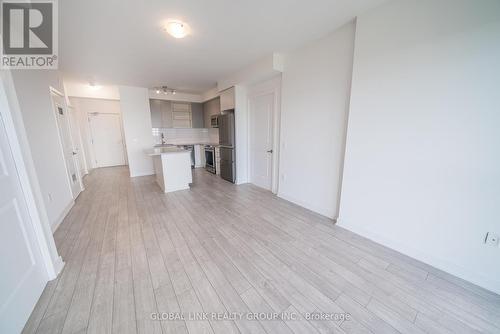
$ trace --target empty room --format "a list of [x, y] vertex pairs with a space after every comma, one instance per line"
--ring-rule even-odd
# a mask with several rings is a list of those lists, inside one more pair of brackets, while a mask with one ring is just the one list
[[351, 333], [500, 333], [500, 0], [212, 0], [118, 0], [0, 0], [0, 334], [52, 334]]

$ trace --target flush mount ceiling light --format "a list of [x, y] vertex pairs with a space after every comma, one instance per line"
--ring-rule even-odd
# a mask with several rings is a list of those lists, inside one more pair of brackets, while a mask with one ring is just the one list
[[89, 81], [89, 85], [90, 89], [95, 90], [97, 90], [101, 88], [102, 87], [98, 85], [94, 82], [96, 81], [91, 80], [93, 81]]
[[190, 30], [189, 26], [185, 23], [181, 21], [177, 20], [168, 20], [164, 27], [165, 31], [175, 38], [179, 38], [177, 39], [183, 38], [189, 34]]

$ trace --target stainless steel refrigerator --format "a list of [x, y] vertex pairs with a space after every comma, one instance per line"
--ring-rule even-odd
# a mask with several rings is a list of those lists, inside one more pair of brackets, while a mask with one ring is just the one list
[[219, 115], [218, 119], [220, 158], [220, 174], [222, 178], [230, 182], [234, 183], [236, 174], [235, 159], [235, 124], [234, 109], [224, 111]]

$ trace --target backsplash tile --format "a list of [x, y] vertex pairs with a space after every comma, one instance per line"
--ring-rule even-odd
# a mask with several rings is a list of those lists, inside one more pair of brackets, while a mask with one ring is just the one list
[[152, 132], [155, 144], [156, 145], [161, 144], [161, 134], [163, 133], [165, 140], [167, 144], [182, 144], [213, 143], [218, 143], [219, 140], [218, 129], [214, 128], [153, 128]]

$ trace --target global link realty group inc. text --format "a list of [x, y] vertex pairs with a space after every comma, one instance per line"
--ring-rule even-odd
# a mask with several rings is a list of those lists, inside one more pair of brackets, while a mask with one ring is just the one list
[[348, 313], [327, 313], [315, 312], [309, 313], [287, 312], [203, 312], [190, 312], [186, 313], [176, 312], [167, 312], [163, 313], [151, 313], [151, 319], [161, 321], [189, 321], [212, 320], [214, 321], [239, 320], [275, 321], [279, 320], [284, 321], [298, 321], [302, 320], [325, 321], [333, 321], [338, 322], [349, 321], [352, 316]]

